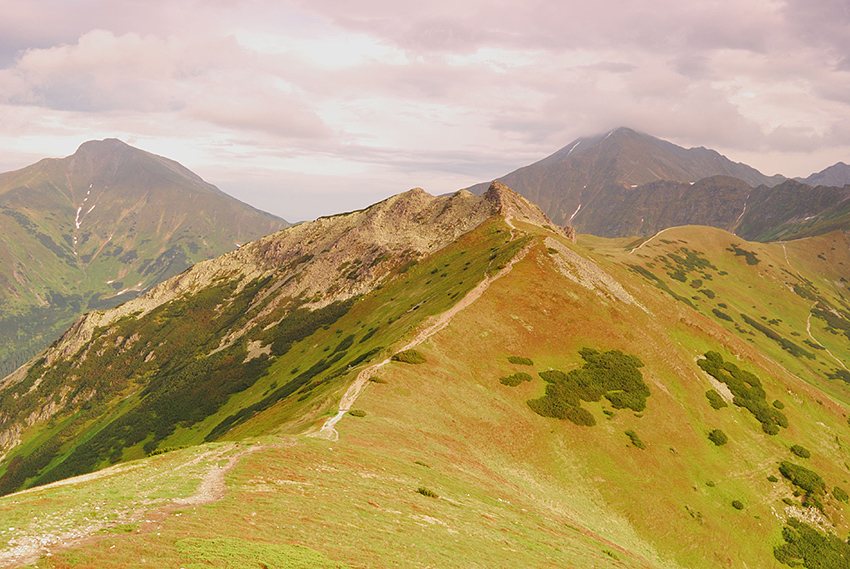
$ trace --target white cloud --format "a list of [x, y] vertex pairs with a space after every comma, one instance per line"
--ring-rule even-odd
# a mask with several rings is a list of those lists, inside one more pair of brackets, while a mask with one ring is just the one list
[[288, 187], [319, 194], [334, 187], [357, 193], [357, 188], [402, 189], [418, 184], [437, 194], [497, 176], [542, 157], [578, 137], [626, 125], [687, 145], [705, 145], [764, 169], [788, 167], [821, 170], [850, 144], [850, 17], [845, 0], [723, 0], [697, 4], [675, 0], [523, 1], [462, 0], [404, 3], [376, 0], [342, 3], [328, 0], [292, 1], [43, 0], [37, 3], [0, 0], [0, 132], [0, 150], [34, 152], [43, 141], [45, 156], [89, 138], [119, 136], [232, 181], [242, 176], [256, 188]]

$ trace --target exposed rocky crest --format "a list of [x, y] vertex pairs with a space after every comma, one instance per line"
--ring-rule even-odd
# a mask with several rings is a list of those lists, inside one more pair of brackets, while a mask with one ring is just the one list
[[[296, 306], [315, 309], [367, 293], [397, 272], [401, 266], [437, 251], [495, 215], [559, 231], [538, 208], [502, 184], [496, 182], [482, 198], [464, 190], [449, 196], [435, 197], [418, 188], [399, 194], [363, 210], [319, 219], [282, 230], [212, 260], [200, 262], [184, 272], [154, 287], [148, 292], [113, 309], [91, 312], [79, 318], [48, 350], [2, 381], [3, 389], [10, 389], [25, 379], [34, 362], [42, 360], [46, 367], [64, 362], [78, 365], [89, 356], [93, 341], [123, 318], [141, 318], [159, 307], [222, 283], [234, 283], [236, 296], [254, 281], [271, 279], [260, 298], [255, 298], [253, 304], [265, 302], [264, 307], [241, 325], [230, 330], [212, 353], [225, 349], [257, 325], [272, 326]], [[48, 419], [70, 402], [70, 398], [61, 395], [53, 405], [29, 410], [22, 416], [2, 418], [0, 439], [13, 446], [20, 439], [12, 434], [27, 425]], [[254, 343], [249, 360], [269, 348]], [[114, 340], [116, 348], [121, 342], [134, 343], [134, 338], [118, 338]], [[0, 451], [6, 452], [10, 448], [0, 445]], [[146, 360], [156, 358], [153, 351]]]

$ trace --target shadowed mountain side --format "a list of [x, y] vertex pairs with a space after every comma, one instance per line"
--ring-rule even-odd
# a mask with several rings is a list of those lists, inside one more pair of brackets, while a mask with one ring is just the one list
[[796, 178], [796, 180], [813, 187], [823, 185], [821, 186], [841, 187], [850, 184], [850, 166], [843, 162], [839, 162], [819, 172], [814, 173], [806, 178]]
[[[580, 211], [594, 203], [598, 192], [627, 192], [630, 187], [662, 180], [682, 182], [693, 182], [711, 176], [735, 177], [751, 185], [774, 185], [784, 180], [781, 176], [769, 177], [744, 164], [733, 162], [714, 151], [700, 147], [688, 149], [627, 128], [620, 128], [604, 135], [578, 139], [552, 155], [536, 163], [517, 170], [498, 179], [535, 203], [558, 225], [573, 224], [578, 232], [590, 232], [580, 221]], [[483, 193], [488, 184], [479, 184], [468, 188], [474, 193]]]

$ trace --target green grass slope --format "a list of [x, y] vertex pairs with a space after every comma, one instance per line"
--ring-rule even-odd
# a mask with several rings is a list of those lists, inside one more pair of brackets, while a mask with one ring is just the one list
[[[39, 567], [167, 566], [418, 567], [782, 567], [797, 560], [809, 567], [847, 567], [849, 466], [848, 383], [840, 371], [850, 358], [847, 321], [848, 243], [841, 233], [785, 244], [748, 243], [724, 231], [697, 227], [676, 228], [637, 242], [582, 237], [577, 245], [539, 226], [495, 217], [413, 264], [398, 266], [382, 284], [307, 328], [280, 320], [286, 351], [246, 361], [251, 341], [274, 346], [279, 337], [249, 335], [220, 353], [245, 367], [261, 359], [266, 366], [251, 385], [222, 395], [220, 406], [207, 415], [188, 413], [160, 438], [155, 426], [117, 457], [125, 463], [58, 486], [36, 488], [0, 499], [0, 527], [7, 527], [11, 543], [0, 555], [19, 562], [52, 550]], [[308, 436], [333, 415], [357, 374], [417, 341], [417, 357], [385, 362], [336, 426], [337, 441]], [[164, 326], [237, 317], [237, 295], [225, 303], [208, 288], [206, 300], [159, 317]], [[107, 420], [88, 418], [100, 425], [87, 431], [101, 453], [93, 467], [107, 466], [127, 431], [117, 430], [110, 447], [98, 437], [112, 428]], [[87, 516], [90, 530], [57, 546], [65, 519]], [[254, 301], [242, 318], [262, 313], [263, 281], [243, 288]], [[129, 395], [111, 416], [126, 416], [155, 396]], [[434, 320], [464, 298], [473, 300], [438, 327]], [[133, 502], [125, 488], [137, 487], [153, 496], [148, 503]], [[150, 440], [160, 449], [189, 447], [141, 459]], [[77, 438], [59, 451], [71, 457], [88, 443]], [[316, 311], [299, 317], [302, 324], [323, 315]], [[50, 461], [39, 477], [64, 464]], [[105, 334], [102, 349], [118, 339]]]
[[135, 149], [115, 139], [84, 143], [74, 155], [61, 159], [46, 159], [24, 169], [0, 175], [0, 363], [0, 374], [5, 376], [55, 339], [72, 321], [88, 310], [112, 307], [201, 261], [221, 254], [289, 225], [283, 220], [257, 210], [230, 197], [175, 162]]

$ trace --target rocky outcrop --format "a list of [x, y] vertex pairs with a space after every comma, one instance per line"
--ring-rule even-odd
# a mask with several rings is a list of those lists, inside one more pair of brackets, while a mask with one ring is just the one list
[[[280, 298], [308, 297], [312, 306], [319, 307], [369, 292], [396, 267], [410, 260], [435, 252], [478, 226], [494, 214], [545, 227], [563, 235], [563, 230], [554, 225], [539, 208], [500, 182], [495, 182], [481, 198], [463, 189], [449, 196], [434, 197], [417, 187], [359, 211], [322, 218], [282, 230], [217, 258], [199, 263], [181, 274], [158, 285], [145, 294], [109, 311], [94, 311], [78, 319], [46, 354], [46, 364], [74, 356], [90, 341], [95, 329], [109, 326], [121, 318], [132, 315], [139, 317], [178, 297], [195, 292], [220, 279], [237, 280], [244, 284], [256, 278], [273, 275], [280, 280], [274, 295]], [[276, 302], [269, 305], [268, 311], [277, 306]]]

